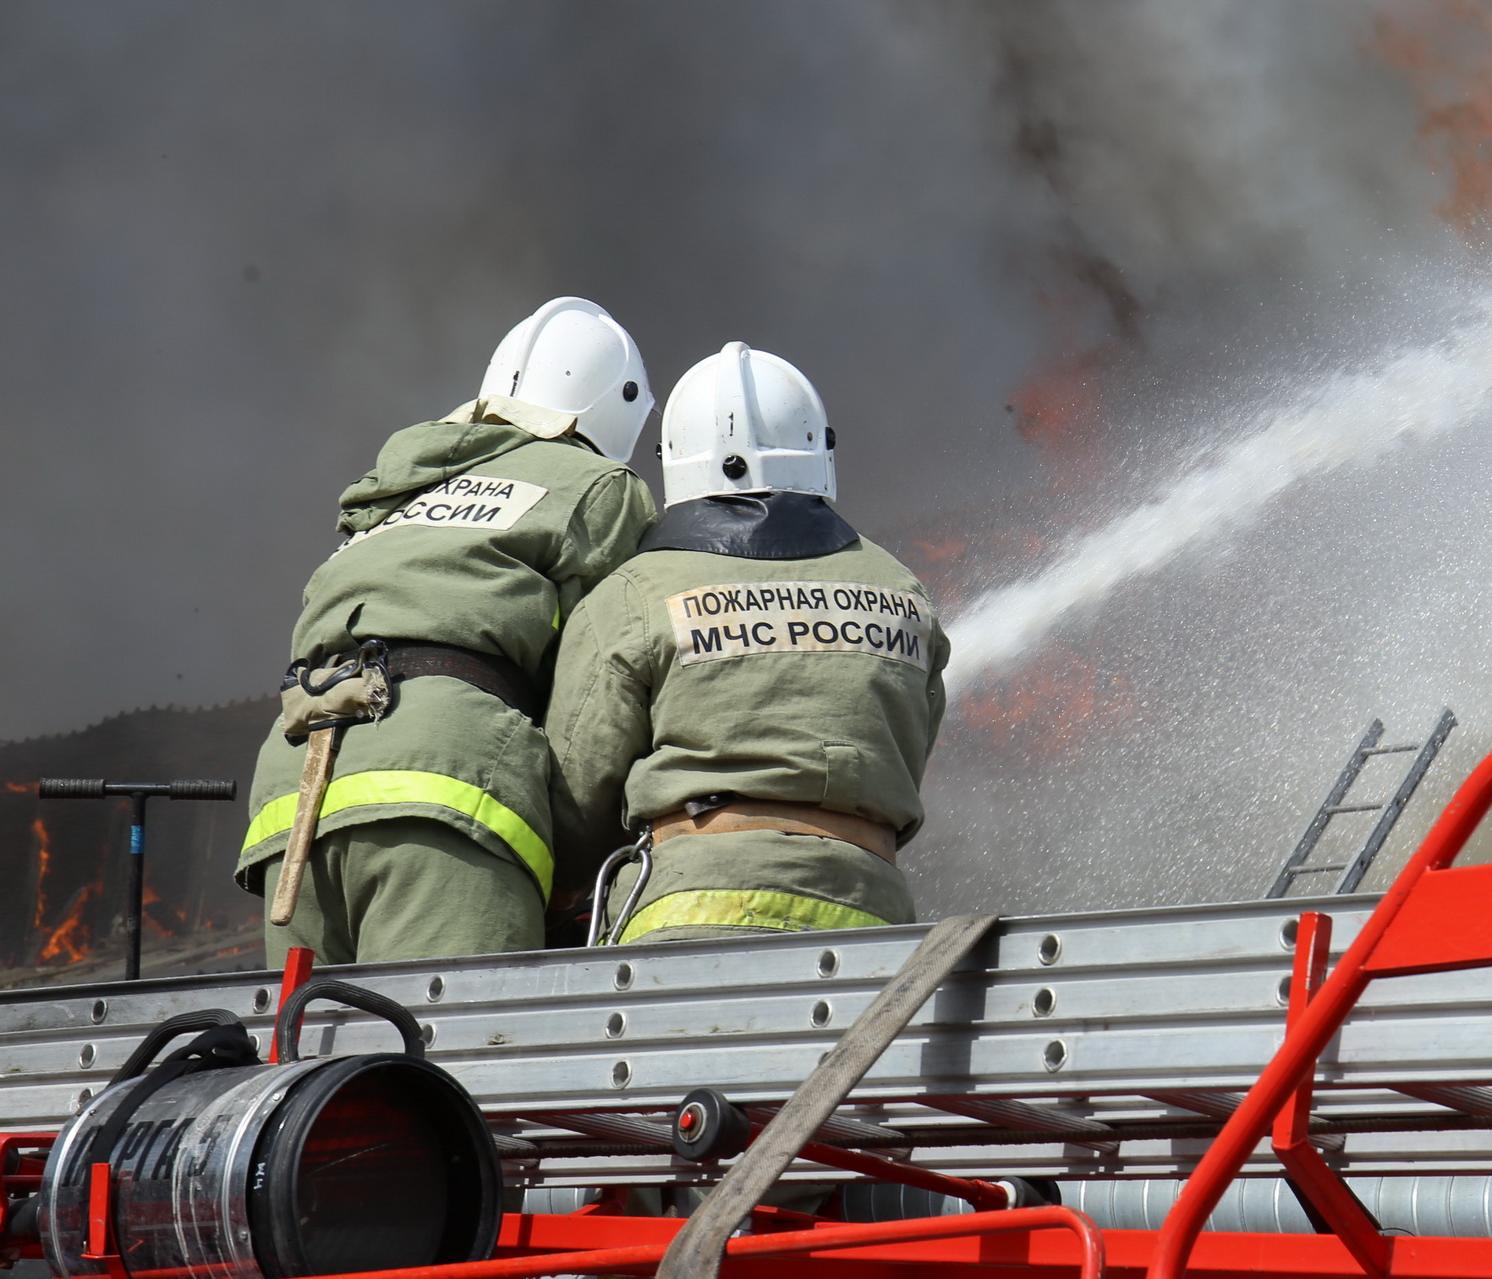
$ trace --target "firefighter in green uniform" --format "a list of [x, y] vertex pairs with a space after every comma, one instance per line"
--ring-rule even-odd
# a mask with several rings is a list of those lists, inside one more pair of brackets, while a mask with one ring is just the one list
[[733, 343], [685, 373], [664, 410], [662, 447], [666, 513], [644, 537], [638, 555], [589, 594], [566, 625], [546, 725], [554, 758], [552, 800], [561, 879], [576, 890], [633, 831], [651, 830], [651, 870], [626, 919], [617, 917], [636, 886], [638, 863], [628, 863], [598, 909], [615, 941], [678, 939], [912, 922], [915, 908], [895, 856], [924, 820], [918, 786], [944, 710], [942, 678], [949, 647], [927, 593], [914, 575], [888, 552], [864, 539], [827, 504], [835, 496], [834, 443], [819, 396], [801, 372], [778, 357]]
[[509, 333], [495, 351], [477, 399], [443, 419], [402, 429], [387, 440], [372, 470], [341, 494], [338, 529], [346, 538], [310, 579], [290, 646], [294, 660], [281, 691], [286, 710], [260, 750], [237, 877], [240, 885], [273, 899], [296, 812], [309, 736], [333, 726], [338, 747], [292, 921], [282, 928], [265, 921], [268, 961], [280, 963], [289, 945], [309, 945], [326, 964], [539, 948], [553, 875], [548, 748], [540, 726], [555, 642], [562, 624], [590, 590], [632, 554], [656, 513], [646, 486], [625, 464], [653, 404], [641, 359], [630, 337], [600, 306], [574, 297], [549, 302]]

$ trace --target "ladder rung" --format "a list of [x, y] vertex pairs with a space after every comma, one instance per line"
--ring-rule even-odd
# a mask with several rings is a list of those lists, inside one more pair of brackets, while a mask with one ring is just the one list
[[1350, 804], [1329, 806], [1321, 810], [1330, 815], [1353, 812], [1381, 811], [1386, 805], [1382, 803], [1366, 803], [1362, 804]]
[[1296, 875], [1334, 871], [1345, 869], [1346, 864], [1334, 864], [1330, 865], [1311, 866], [1291, 868], [1290, 874]]
[[1419, 1085], [1409, 1084], [1395, 1090], [1412, 1097], [1466, 1113], [1480, 1115], [1492, 1115], [1492, 1090], [1482, 1087], [1458, 1085]]
[[1423, 744], [1418, 742], [1413, 744], [1398, 744], [1387, 746], [1372, 747], [1361, 752], [1366, 756], [1409, 752], [1419, 750]]

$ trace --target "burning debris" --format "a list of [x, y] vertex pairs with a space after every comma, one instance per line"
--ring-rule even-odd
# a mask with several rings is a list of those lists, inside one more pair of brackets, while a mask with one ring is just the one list
[[44, 927], [38, 927], [38, 935], [43, 938], [43, 943], [37, 953], [37, 962], [42, 965], [77, 964], [88, 958], [94, 951], [94, 932], [90, 919], [90, 906], [100, 894], [100, 885], [92, 882], [74, 893], [62, 915], [61, 921], [47, 933]]
[[[30, 863], [34, 870], [34, 899], [30, 923], [30, 944], [33, 962], [41, 966], [75, 964], [87, 958], [94, 948], [94, 912], [91, 908], [103, 889], [100, 881], [90, 881], [72, 891], [60, 909], [56, 909], [57, 855], [50, 830], [42, 817], [37, 816], [30, 821]], [[11, 794], [34, 792], [34, 784], [7, 782], [4, 790]]]

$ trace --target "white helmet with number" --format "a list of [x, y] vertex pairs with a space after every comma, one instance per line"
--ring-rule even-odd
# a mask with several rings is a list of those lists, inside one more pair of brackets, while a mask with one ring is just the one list
[[627, 462], [654, 403], [641, 357], [629, 334], [600, 306], [578, 297], [552, 299], [511, 330], [497, 346], [481, 386], [478, 400], [516, 426], [542, 438], [555, 438], [573, 431], [610, 459]]
[[718, 354], [700, 361], [684, 374], [669, 397], [663, 416], [661, 453], [666, 507], [705, 496], [782, 491], [836, 497], [833, 437], [820, 396], [804, 374], [779, 356], [749, 348], [743, 342], [731, 342]]

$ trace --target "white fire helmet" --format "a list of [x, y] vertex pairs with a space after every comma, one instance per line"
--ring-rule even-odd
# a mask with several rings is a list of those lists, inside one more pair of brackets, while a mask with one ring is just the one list
[[704, 496], [781, 491], [819, 495], [831, 499], [837, 496], [832, 434], [820, 396], [804, 374], [779, 356], [749, 348], [743, 342], [731, 342], [718, 354], [700, 361], [684, 374], [669, 397], [663, 415], [661, 453], [666, 507]]
[[479, 400], [513, 424], [541, 438], [556, 438], [573, 430], [605, 456], [623, 462], [629, 460], [639, 434], [655, 403], [640, 354], [630, 336], [600, 305], [577, 297], [561, 297], [548, 302], [506, 334], [495, 350], [480, 389]]

